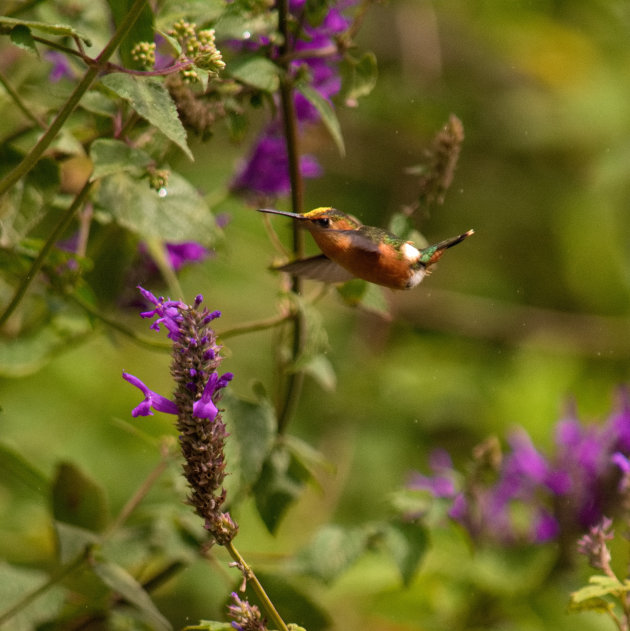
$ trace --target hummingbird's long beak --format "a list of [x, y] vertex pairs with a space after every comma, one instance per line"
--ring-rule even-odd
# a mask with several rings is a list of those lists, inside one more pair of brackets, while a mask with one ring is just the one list
[[280, 215], [290, 217], [296, 219], [305, 219], [304, 215], [299, 214], [290, 212], [277, 210], [275, 209], [260, 208], [256, 210], [264, 213]]

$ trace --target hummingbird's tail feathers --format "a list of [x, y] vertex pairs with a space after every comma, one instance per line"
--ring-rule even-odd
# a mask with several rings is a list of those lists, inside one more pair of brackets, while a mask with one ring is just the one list
[[438, 243], [434, 246], [438, 251], [450, 248], [466, 239], [468, 237], [474, 234], [474, 230], [471, 229], [466, 232], [455, 237], [450, 238]]
[[427, 266], [435, 264], [441, 257], [446, 250], [460, 243], [468, 237], [474, 234], [474, 230], [471, 229], [466, 232], [459, 235], [434, 244], [422, 250], [420, 261]]
[[272, 267], [273, 270], [280, 271], [293, 275], [328, 283], [338, 283], [345, 282], [355, 277], [347, 270], [322, 254], [308, 258], [296, 260], [286, 264]]

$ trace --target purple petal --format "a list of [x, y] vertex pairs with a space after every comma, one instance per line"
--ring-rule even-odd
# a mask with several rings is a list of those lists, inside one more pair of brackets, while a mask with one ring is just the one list
[[132, 412], [133, 417], [153, 415], [152, 408], [157, 411], [172, 414], [178, 414], [179, 411], [177, 406], [174, 402], [151, 390], [138, 378], [131, 374], [123, 371], [122, 375], [125, 380], [139, 389], [144, 394], [145, 398]]

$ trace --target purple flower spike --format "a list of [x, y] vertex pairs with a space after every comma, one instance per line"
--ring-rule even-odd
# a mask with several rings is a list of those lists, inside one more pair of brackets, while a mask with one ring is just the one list
[[153, 415], [152, 408], [157, 411], [176, 415], [179, 411], [177, 406], [174, 402], [151, 390], [139, 379], [127, 372], [123, 371], [123, 378], [131, 384], [141, 390], [145, 397], [142, 403], [135, 407], [132, 412], [133, 417]]
[[160, 331], [160, 324], [164, 324], [169, 332], [167, 336], [174, 341], [179, 339], [181, 334], [180, 329], [180, 325], [183, 319], [179, 309], [185, 308], [185, 305], [179, 301], [166, 300], [162, 297], [156, 298], [154, 294], [138, 285], [139, 290], [145, 299], [157, 307], [152, 310], [143, 312], [139, 315], [143, 318], [151, 318], [157, 315], [158, 319], [153, 322], [150, 328], [157, 331]]

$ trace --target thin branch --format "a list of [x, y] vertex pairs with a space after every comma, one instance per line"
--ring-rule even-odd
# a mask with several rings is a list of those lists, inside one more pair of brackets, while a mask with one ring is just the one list
[[0, 614], [0, 626], [5, 623], [50, 589], [60, 582], [68, 575], [86, 562], [91, 552], [92, 546], [88, 545], [74, 560], [62, 567], [56, 572], [42, 585], [33, 591], [26, 594], [14, 605]]
[[33, 168], [77, 106], [80, 100], [92, 84], [101, 70], [106, 66], [107, 62], [138, 18], [147, 0], [135, 0], [129, 11], [108, 43], [95, 60], [94, 65], [89, 67], [81, 80], [57, 114], [47, 130], [20, 163], [0, 181], [0, 196], [6, 192], [29, 171]]
[[25, 116], [39, 127], [43, 129], [45, 128], [45, 124], [41, 119], [34, 115], [22, 100], [18, 93], [14, 90], [8, 81], [0, 71], [0, 82], [17, 106], [23, 113]]
[[272, 624], [273, 628], [279, 631], [288, 631], [288, 627], [278, 612], [258, 579], [252, 570], [234, 546], [233, 542], [229, 542], [225, 547], [234, 560], [237, 567], [242, 571], [243, 575], [248, 582], [259, 599]]
[[61, 236], [70, 224], [77, 212], [85, 202], [93, 184], [88, 179], [72, 203], [61, 217], [26, 274], [24, 276], [16, 289], [13, 297], [3, 313], [0, 317], [0, 326], [5, 323], [22, 299], [31, 283], [41, 268], [51, 249]]
[[163, 342], [139, 335], [136, 331], [131, 328], [126, 326], [115, 319], [107, 317], [94, 307], [75, 294], [68, 296], [78, 305], [92, 316], [98, 319], [111, 328], [130, 338], [140, 345], [153, 350], [160, 350], [170, 352], [172, 349], [172, 343]]
[[[278, 0], [278, 27], [284, 41], [280, 51], [280, 59], [284, 58], [284, 71], [280, 84], [280, 92], [283, 122], [286, 142], [291, 188], [291, 196], [292, 212], [303, 213], [303, 181], [300, 169], [300, 156], [298, 144], [298, 129], [290, 67], [286, 57], [292, 53], [292, 41], [290, 36], [288, 23], [289, 11], [288, 0]], [[278, 414], [278, 434], [284, 433], [298, 403], [304, 379], [303, 372], [291, 372], [286, 378], [286, 387]], [[303, 313], [296, 311], [294, 318], [292, 350], [292, 358], [294, 362], [301, 353], [304, 346], [306, 333]], [[293, 231], [293, 254], [295, 258], [302, 258], [304, 251], [304, 236], [294, 220]], [[291, 285], [292, 292], [299, 296], [302, 290], [302, 280], [294, 275]]]
[[279, 314], [265, 319], [239, 324], [222, 332], [217, 332], [218, 337], [223, 339], [249, 333], [270, 329], [281, 325], [293, 317], [292, 314]]

